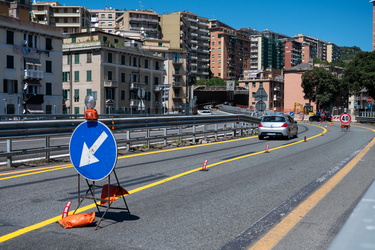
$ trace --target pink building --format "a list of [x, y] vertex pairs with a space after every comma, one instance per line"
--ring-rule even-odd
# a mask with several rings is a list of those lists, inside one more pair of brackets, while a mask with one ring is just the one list
[[284, 70], [284, 112], [297, 111], [304, 111], [300, 109], [302, 109], [306, 106], [312, 106], [315, 113], [316, 103], [311, 102], [310, 104], [309, 100], [303, 98], [304, 94], [302, 86], [301, 87], [303, 73], [313, 68], [313, 65], [306, 63], [301, 64]]

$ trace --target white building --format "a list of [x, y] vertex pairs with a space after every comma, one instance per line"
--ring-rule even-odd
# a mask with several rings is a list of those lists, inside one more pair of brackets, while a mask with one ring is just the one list
[[59, 29], [52, 27], [38, 24], [10, 17], [0, 16], [0, 44], [2, 61], [0, 59], [0, 82], [2, 85], [0, 92], [0, 114], [31, 114], [35, 113], [58, 114], [62, 114], [62, 83], [61, 79], [62, 69], [62, 41], [64, 36], [59, 33]]

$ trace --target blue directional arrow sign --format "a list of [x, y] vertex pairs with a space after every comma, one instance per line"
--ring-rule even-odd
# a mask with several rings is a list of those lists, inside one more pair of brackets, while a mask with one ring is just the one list
[[100, 180], [108, 176], [113, 170], [116, 164], [117, 158], [117, 146], [115, 138], [109, 128], [104, 124], [98, 121], [87, 121], [80, 124], [74, 131], [71, 137], [69, 147], [71, 162], [79, 174], [88, 179], [95, 181]]

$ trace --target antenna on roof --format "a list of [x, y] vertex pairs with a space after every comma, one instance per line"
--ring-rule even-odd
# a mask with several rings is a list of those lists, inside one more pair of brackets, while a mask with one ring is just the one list
[[142, 10], [143, 7], [142, 2], [143, 1], [139, 1], [140, 6], [140, 10]]

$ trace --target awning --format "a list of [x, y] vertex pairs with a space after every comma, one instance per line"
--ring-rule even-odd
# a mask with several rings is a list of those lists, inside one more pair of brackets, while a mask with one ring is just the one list
[[46, 113], [42, 110], [37, 110], [27, 109], [28, 113], [33, 114], [43, 114]]
[[28, 64], [41, 66], [40, 60], [38, 58], [24, 57], [25, 63]]
[[33, 114], [43, 114], [45, 113], [43, 109], [42, 110], [42, 105], [34, 104], [27, 104], [26, 108], [28, 112], [28, 113]]
[[39, 81], [25, 81], [25, 84], [26, 82], [28, 86], [34, 86], [41, 87], [42, 86]]

